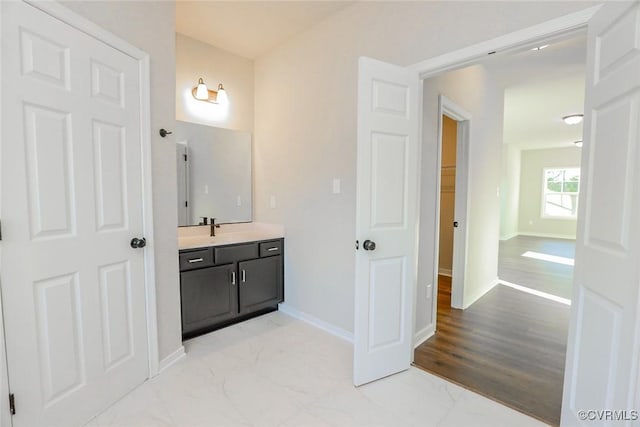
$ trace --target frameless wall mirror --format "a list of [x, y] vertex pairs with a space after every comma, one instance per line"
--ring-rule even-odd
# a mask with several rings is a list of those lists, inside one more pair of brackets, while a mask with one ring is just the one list
[[178, 184], [178, 217], [180, 226], [197, 225], [202, 222], [202, 217], [215, 218], [217, 223], [252, 222], [252, 164], [251, 133], [225, 129], [180, 121], [176, 121], [176, 153]]

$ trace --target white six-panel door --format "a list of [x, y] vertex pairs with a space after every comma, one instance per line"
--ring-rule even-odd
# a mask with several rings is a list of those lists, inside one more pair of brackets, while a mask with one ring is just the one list
[[148, 368], [143, 249], [131, 249], [129, 241], [143, 232], [140, 115], [140, 73], [138, 61], [22, 2], [2, 2], [2, 162], [1, 166], [3, 242], [1, 276], [10, 387], [16, 398], [17, 413], [13, 418], [14, 426], [79, 426], [147, 378]]
[[[413, 341], [412, 305], [416, 274], [417, 212], [418, 201], [417, 182], [419, 154], [417, 109], [419, 80], [417, 75], [404, 68], [367, 58], [361, 58], [359, 62], [357, 168], [357, 213], [356, 224], [359, 247], [356, 256], [355, 318], [354, 333], [354, 384], [360, 385], [409, 368]], [[376, 243], [375, 249], [371, 248], [366, 240]]]
[[[562, 425], [611, 425], [604, 412], [582, 412], [578, 411], [629, 410], [639, 408], [638, 384], [639, 344], [640, 232], [640, 3], [611, 3], [604, 5], [589, 24], [586, 101], [584, 129], [583, 170], [580, 199], [579, 230], [576, 248], [573, 301], [565, 376], [562, 416]], [[628, 425], [617, 421], [616, 425]]]

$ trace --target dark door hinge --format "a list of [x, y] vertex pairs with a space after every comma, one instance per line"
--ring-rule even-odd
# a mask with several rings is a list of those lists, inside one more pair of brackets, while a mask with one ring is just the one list
[[182, 155], [184, 156], [184, 161], [187, 162], [188, 160], [187, 154]]
[[0, 222], [0, 242], [2, 239], [2, 230], [1, 219]]
[[453, 223], [453, 227], [457, 228], [458, 226], [458, 221], [454, 221]]
[[10, 413], [11, 415], [15, 415], [16, 413], [15, 401], [15, 397], [13, 393], [9, 394], [9, 401]]
[[185, 201], [185, 207], [188, 207], [188, 201]]

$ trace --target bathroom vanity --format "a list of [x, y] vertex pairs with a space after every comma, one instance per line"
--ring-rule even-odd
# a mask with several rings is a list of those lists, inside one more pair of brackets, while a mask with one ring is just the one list
[[[183, 236], [179, 238], [180, 249], [179, 255], [182, 321], [182, 337], [186, 339], [262, 314], [276, 310], [284, 297], [284, 239], [278, 230], [255, 226], [247, 231], [247, 226], [239, 232], [241, 225], [221, 226], [233, 231], [216, 232], [215, 238], [207, 235]], [[206, 231], [209, 227], [189, 227]]]

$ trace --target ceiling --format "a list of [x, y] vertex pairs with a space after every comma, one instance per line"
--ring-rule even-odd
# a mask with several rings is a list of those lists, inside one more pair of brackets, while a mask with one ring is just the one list
[[568, 39], [552, 42], [545, 49], [538, 51], [531, 51], [529, 47], [519, 52], [494, 57], [485, 63], [505, 88], [504, 123], [504, 143], [516, 145], [523, 149], [529, 149], [574, 146], [573, 141], [582, 140], [582, 124], [568, 126], [562, 121], [562, 117], [572, 114], [584, 113], [585, 72], [586, 64], [586, 35], [580, 34]]
[[313, 25], [352, 4], [353, 1], [194, 1], [178, 0], [176, 4], [176, 28], [177, 32], [230, 52], [253, 60]]
[[[572, 114], [583, 113], [586, 57], [586, 35], [580, 34], [550, 42], [548, 47], [539, 51], [531, 51], [529, 47], [514, 52], [493, 55], [483, 62], [505, 89], [504, 142], [526, 149], [573, 146], [573, 141], [582, 139], [582, 125], [569, 126], [563, 123], [561, 117]], [[255, 59], [322, 20], [354, 3], [354, 1], [196, 1], [178, 0], [176, 4], [176, 28], [177, 32], [246, 58]]]

